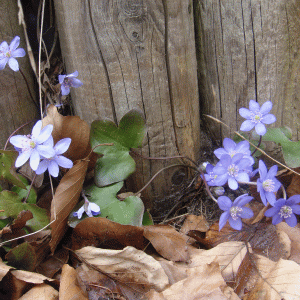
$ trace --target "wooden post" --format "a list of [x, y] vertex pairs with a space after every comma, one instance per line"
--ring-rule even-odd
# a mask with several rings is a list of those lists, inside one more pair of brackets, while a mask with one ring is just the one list
[[[109, 117], [117, 123], [128, 110], [139, 107], [144, 113], [148, 128], [147, 139], [140, 153], [145, 156], [156, 157], [164, 157], [182, 154], [197, 161], [200, 141], [199, 112], [193, 16], [192, 0], [147, 0], [114, 0], [66, 1], [54, 0], [62, 51], [68, 73], [79, 71], [79, 78], [85, 84], [80, 88], [72, 90], [72, 98], [76, 113], [89, 123], [98, 118]], [[137, 173], [133, 178], [136, 192], [159, 170], [175, 161], [150, 161], [137, 159]], [[143, 193], [144, 199], [161, 199], [171, 192], [172, 185], [171, 180], [176, 168], [159, 176], [148, 190], [148, 194]]]
[[[15, 72], [6, 65], [5, 69], [0, 71], [0, 146], [2, 149], [11, 133], [20, 126], [29, 121], [33, 120], [38, 117], [38, 111], [29, 94], [24, 80], [20, 72]], [[20, 36], [21, 41], [19, 47], [24, 48], [27, 54], [26, 45], [22, 26], [18, 22], [18, 10], [17, 1], [1, 0], [0, 3], [0, 42], [5, 41], [9, 44], [16, 35]], [[28, 56], [26, 56], [18, 59], [19, 64], [28, 81], [29, 86], [34, 97], [34, 88], [33, 73], [30, 66]], [[28, 128], [24, 129], [19, 132], [21, 134], [29, 133]]]
[[[234, 130], [238, 130], [242, 121], [238, 113], [239, 107], [247, 107], [250, 99], [255, 99], [261, 104], [268, 100], [272, 101], [274, 105], [272, 112], [277, 117], [276, 128], [285, 125], [290, 127], [293, 131], [293, 137], [299, 141], [300, 117], [299, 92], [300, 40], [300, 5], [299, 1], [274, 0], [260, 1], [256, 0], [236, 1], [216, 1], [205, 0], [198, 1], [196, 17], [197, 25], [199, 52], [198, 59], [200, 76], [202, 107], [202, 111], [221, 119]], [[220, 137], [218, 128], [216, 125], [213, 132]], [[221, 136], [226, 136], [229, 132], [223, 128]]]

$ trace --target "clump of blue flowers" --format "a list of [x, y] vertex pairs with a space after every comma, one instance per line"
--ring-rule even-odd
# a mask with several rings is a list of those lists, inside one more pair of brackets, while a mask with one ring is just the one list
[[[223, 147], [215, 150], [214, 153], [219, 160], [214, 167], [212, 164], [206, 164], [206, 173], [204, 176], [208, 186], [221, 187], [227, 184], [230, 189], [235, 190], [239, 189], [239, 184], [247, 184], [256, 185], [262, 202], [266, 206], [273, 206], [264, 212], [266, 217], [272, 217], [272, 223], [275, 225], [283, 221], [293, 228], [297, 223], [297, 218], [295, 215], [300, 215], [300, 195], [294, 195], [287, 200], [283, 198], [276, 200], [276, 194], [282, 185], [276, 177], [278, 169], [277, 165], [272, 166], [269, 171], [263, 161], [259, 159], [258, 169], [253, 171], [253, 166], [255, 161], [251, 154], [249, 141], [243, 141], [236, 143], [232, 140], [228, 138], [224, 138], [223, 143]], [[228, 220], [231, 227], [237, 230], [242, 230], [242, 219], [247, 218], [251, 218], [253, 214], [252, 210], [246, 205], [254, 198], [245, 194], [236, 198], [233, 202], [226, 196], [221, 195], [217, 200], [220, 209], [224, 211], [221, 216], [219, 222], [219, 231], [223, 228]], [[260, 137], [259, 145], [263, 135], [267, 132], [266, 125], [276, 122], [276, 117], [270, 113], [272, 106], [272, 102], [268, 101], [260, 106], [255, 100], [250, 100], [249, 109], [240, 107], [239, 112], [242, 117], [246, 119], [241, 125], [240, 131], [249, 131], [254, 128], [256, 132]], [[258, 172], [259, 176], [255, 182], [249, 182]]]

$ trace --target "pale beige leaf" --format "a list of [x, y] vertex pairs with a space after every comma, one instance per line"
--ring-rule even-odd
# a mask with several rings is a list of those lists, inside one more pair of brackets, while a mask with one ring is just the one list
[[0, 282], [3, 278], [9, 271], [10, 270], [13, 268], [7, 265], [2, 262], [2, 261], [0, 257]]
[[95, 267], [111, 277], [124, 283], [133, 283], [140, 284], [152, 287], [159, 291], [163, 290], [169, 282], [167, 276], [158, 262], [153, 258], [145, 253], [130, 246], [126, 247], [122, 250], [109, 250], [97, 248], [89, 246], [75, 251], [76, 255], [85, 262]]
[[80, 289], [76, 270], [68, 265], [66, 264], [65, 264], [62, 269], [61, 277], [60, 281], [59, 298], [61, 300], [69, 300], [73, 299], [84, 300], [88, 299], [88, 298], [85, 292]]
[[46, 284], [43, 284], [36, 286], [31, 289], [21, 297], [20, 296], [19, 300], [57, 300], [59, 294], [57, 290], [56, 290], [52, 287]]
[[186, 234], [191, 230], [196, 230], [202, 232], [207, 232], [209, 228], [209, 227], [208, 223], [203, 215], [198, 216], [194, 215], [188, 215], [185, 220], [183, 225], [180, 230], [180, 232]]
[[279, 300], [283, 299], [288, 300], [293, 300], [300, 299], [300, 266], [293, 261], [285, 260], [281, 259], [277, 262], [273, 262], [266, 258], [261, 256], [257, 256], [256, 264], [260, 272], [261, 277], [256, 284], [255, 288], [248, 294], [243, 298], [246, 300], [254, 300], [258, 299], [263, 300]]
[[225, 242], [209, 250], [200, 250], [191, 252], [191, 257], [189, 266], [194, 267], [208, 264], [214, 262], [218, 262], [220, 266], [220, 270], [222, 271], [223, 278], [227, 281], [232, 281], [235, 279], [238, 269], [244, 258], [247, 252], [246, 246], [244, 242]]
[[86, 174], [89, 161], [87, 157], [86, 159], [79, 161], [64, 175], [59, 184], [57, 188], [53, 199], [51, 205], [51, 221], [56, 220], [51, 224], [52, 234], [51, 232], [52, 238], [50, 242], [51, 250], [53, 254], [57, 245], [65, 233], [67, 227], [67, 223], [69, 215], [77, 203], [81, 192], [83, 184]]
[[19, 280], [29, 283], [38, 284], [42, 284], [46, 280], [50, 281], [54, 281], [54, 279], [52, 279], [40, 274], [32, 272], [20, 270], [11, 270], [12, 275], [18, 279]]

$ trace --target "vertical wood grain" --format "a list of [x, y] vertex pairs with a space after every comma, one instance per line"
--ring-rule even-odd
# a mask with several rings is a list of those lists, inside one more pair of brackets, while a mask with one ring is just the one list
[[[20, 72], [15, 72], [9, 68], [8, 63], [5, 68], [0, 71], [0, 147], [3, 149], [7, 139], [14, 130], [25, 123], [38, 117], [38, 111], [31, 99], [28, 92], [26, 85]], [[6, 41], [9, 45], [13, 38], [18, 35], [21, 39], [19, 47], [24, 48], [26, 52], [26, 45], [22, 27], [18, 24], [18, 10], [17, 1], [1, 0], [0, 3], [0, 43]], [[34, 96], [34, 89], [33, 76], [27, 54], [26, 56], [18, 59], [19, 65], [27, 79], [32, 93]], [[27, 128], [20, 131], [19, 134], [31, 132]]]
[[[147, 0], [100, 0], [70, 1], [54, 0], [62, 50], [68, 73], [79, 70], [79, 77], [85, 84], [80, 88], [72, 91], [72, 98], [76, 112], [89, 123], [98, 118], [109, 117], [117, 123], [126, 112], [134, 108], [140, 108], [144, 113], [148, 129], [147, 138], [140, 154], [152, 157], [163, 157], [181, 154], [197, 159], [199, 148], [199, 110], [193, 23], [192, 0]], [[171, 163], [164, 161], [147, 161], [138, 159], [137, 174], [133, 177], [136, 191], [153, 175], [161, 168]], [[171, 170], [161, 175], [143, 195], [152, 198], [156, 197], [160, 199], [170, 193], [172, 176], [175, 170]]]
[[[272, 112], [277, 116], [277, 122], [274, 126], [279, 127], [285, 125], [290, 127], [293, 131], [293, 137], [298, 140], [300, 125], [299, 121], [300, 113], [299, 93], [300, 33], [300, 2], [284, 0], [242, 0], [238, 1], [232, 0], [195, 1], [197, 5], [196, 24], [197, 24], [199, 52], [198, 58], [200, 77], [200, 84], [203, 88], [201, 93], [202, 97], [202, 111], [221, 119], [234, 130], [238, 130], [242, 121], [237, 111], [242, 106], [247, 107], [250, 99], [256, 100], [261, 104], [269, 100], [274, 104]], [[220, 128], [210, 123], [214, 128], [215, 135], [220, 138]], [[223, 137], [229, 134], [228, 130], [222, 128], [221, 132]]]

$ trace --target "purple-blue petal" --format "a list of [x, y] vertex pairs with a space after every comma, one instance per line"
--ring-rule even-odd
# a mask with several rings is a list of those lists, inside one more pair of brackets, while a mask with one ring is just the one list
[[298, 215], [300, 214], [300, 205], [296, 205], [298, 204], [290, 206], [292, 208], [292, 212]]
[[249, 120], [244, 121], [241, 125], [240, 130], [243, 131], [249, 131], [253, 129], [255, 125], [255, 123]]
[[250, 181], [249, 175], [245, 172], [242, 172], [238, 173], [236, 177], [235, 177], [238, 182], [245, 182], [245, 183]]
[[262, 136], [263, 135], [265, 134], [267, 130], [266, 129], [265, 125], [261, 123], [259, 123], [255, 125], [255, 130], [257, 134]]
[[273, 207], [267, 210], [266, 211], [264, 214], [266, 217], [273, 217], [276, 213], [277, 215], [280, 209], [276, 208], [277, 207]]
[[264, 115], [261, 119], [261, 122], [265, 124], [271, 124], [275, 122], [276, 122], [276, 117], [272, 114], [266, 114], [268, 115]]
[[219, 222], [219, 231], [224, 227], [230, 215], [230, 212], [229, 211], [225, 211], [225, 212], [221, 214]]
[[219, 148], [215, 150], [214, 153], [218, 159], [220, 159], [222, 155], [227, 154], [229, 153], [223, 148]]
[[266, 166], [262, 160], [259, 160], [259, 169], [260, 177], [262, 180], [263, 181], [264, 181], [267, 175], [268, 171], [267, 172], [267, 168]]
[[272, 224], [275, 225], [276, 225], [282, 222], [283, 221], [283, 217], [281, 217], [279, 213], [278, 213], [274, 215], [272, 219]]
[[300, 202], [300, 195], [295, 195], [291, 196], [287, 201], [286, 204], [290, 206], [296, 204]]
[[237, 190], [238, 188], [238, 184], [236, 180], [234, 178], [230, 177], [228, 179], [228, 184], [229, 188], [233, 190]]
[[235, 199], [235, 201], [234, 201], [232, 206], [237, 206], [241, 207], [245, 205], [250, 202], [253, 198], [252, 196], [248, 196], [248, 194], [244, 194], [240, 196]]
[[255, 102], [257, 101], [251, 100], [250, 99], [249, 106], [249, 110], [255, 113], [260, 110], [260, 106], [259, 103]]
[[242, 222], [240, 218], [235, 219], [237, 220], [232, 219], [231, 215], [228, 219], [229, 221], [230, 226], [234, 229], [239, 230], [243, 229], [242, 228]]
[[266, 192], [265, 190], [265, 195], [268, 202], [273, 206], [275, 204], [276, 200], [275, 194], [272, 192]]
[[296, 216], [292, 213], [290, 217], [286, 218], [285, 219], [286, 223], [291, 227], [295, 227], [297, 224], [297, 220]]
[[226, 196], [220, 196], [217, 201], [218, 201], [219, 208], [222, 210], [227, 211], [232, 207], [232, 201]]
[[261, 106], [260, 111], [260, 113], [264, 115], [269, 113], [272, 108], [272, 103], [271, 101], [267, 101]]
[[223, 146], [225, 150], [229, 153], [235, 149], [236, 145], [236, 143], [232, 140], [229, 138], [224, 138], [223, 142]]
[[239, 109], [239, 113], [243, 118], [248, 119], [250, 119], [252, 115], [252, 113], [249, 109], [245, 108], [241, 108]]
[[251, 209], [247, 207], [243, 207], [243, 209], [241, 213], [240, 212], [240, 216], [242, 219], [247, 218], [252, 218], [254, 214], [252, 210]]

